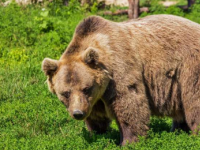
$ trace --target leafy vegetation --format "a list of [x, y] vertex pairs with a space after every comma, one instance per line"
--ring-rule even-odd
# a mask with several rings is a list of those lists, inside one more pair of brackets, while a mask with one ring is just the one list
[[[146, 139], [141, 136], [140, 142], [122, 147], [118, 147], [119, 139], [119, 131], [114, 120], [110, 129], [106, 134], [98, 135], [94, 133], [90, 135], [82, 121], [76, 121], [72, 119], [66, 111], [64, 106], [58, 101], [56, 96], [51, 94], [48, 90], [45, 81], [46, 78], [41, 71], [41, 62], [46, 57], [58, 59], [69, 43], [71, 39], [76, 26], [81, 20], [92, 13], [96, 13], [96, 6], [92, 6], [91, 12], [86, 11], [85, 7], [81, 7], [77, 1], [72, 0], [67, 8], [59, 3], [55, 3], [49, 4], [45, 7], [37, 6], [20, 6], [13, 4], [6, 7], [0, 6], [0, 149], [137, 149], [167, 149], [200, 149], [200, 136], [190, 136], [183, 132], [177, 132], [173, 133], [169, 132], [172, 120], [168, 118], [158, 118], [152, 117], [150, 125], [151, 129]], [[179, 8], [175, 7], [163, 8], [157, 1], [152, 0], [149, 6], [151, 12], [141, 14], [142, 17], [147, 15], [163, 13], [179, 15], [200, 23], [200, 0], [192, 7], [190, 11], [184, 12]], [[127, 16], [119, 16], [115, 17], [105, 16], [103, 17], [117, 21], [127, 20]]]

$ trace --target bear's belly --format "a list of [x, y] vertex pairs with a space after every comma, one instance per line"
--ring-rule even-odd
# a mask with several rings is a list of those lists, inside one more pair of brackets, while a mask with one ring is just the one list
[[151, 111], [153, 115], [162, 116], [169, 116], [174, 118], [175, 117], [179, 118], [183, 112], [183, 108], [182, 107], [180, 85], [178, 79], [178, 69], [170, 69], [166, 70], [161, 68], [162, 69], [155, 70], [153, 71], [149, 69], [144, 75], [146, 88], [146, 92], [151, 110]]

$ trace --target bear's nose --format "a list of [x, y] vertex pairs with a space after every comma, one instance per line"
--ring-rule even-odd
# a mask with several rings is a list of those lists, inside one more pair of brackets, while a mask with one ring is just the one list
[[83, 112], [79, 110], [75, 110], [74, 112], [73, 110], [73, 115], [75, 119], [80, 120], [84, 117], [84, 113]]

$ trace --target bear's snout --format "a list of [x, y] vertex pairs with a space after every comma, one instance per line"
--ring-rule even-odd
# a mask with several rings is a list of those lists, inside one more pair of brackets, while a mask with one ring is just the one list
[[82, 120], [85, 116], [85, 113], [79, 110], [74, 110], [73, 113], [73, 117], [78, 120]]

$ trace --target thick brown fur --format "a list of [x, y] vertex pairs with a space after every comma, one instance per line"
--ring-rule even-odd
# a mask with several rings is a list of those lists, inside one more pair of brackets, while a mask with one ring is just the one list
[[72, 41], [57, 63], [57, 70], [50, 74], [52, 67], [49, 67], [49, 63], [46, 58], [43, 62], [43, 69], [48, 77], [49, 88], [56, 93], [58, 97], [66, 106], [73, 118], [73, 111], [78, 109], [82, 111], [84, 115], [82, 119], [86, 121], [87, 126], [90, 131], [94, 130], [100, 133], [105, 132], [109, 126], [110, 120], [115, 119], [119, 127], [121, 138], [120, 144], [124, 145], [128, 141], [130, 142], [137, 141], [139, 135], [145, 136], [149, 128], [150, 115], [165, 116], [171, 117], [174, 121], [172, 131], [179, 129], [187, 131], [191, 130], [195, 133], [199, 132], [200, 118], [200, 25], [191, 21], [180, 17], [169, 15], [154, 15], [140, 19], [119, 23], [112, 22], [96, 16], [89, 17], [82, 22], [77, 28]]

